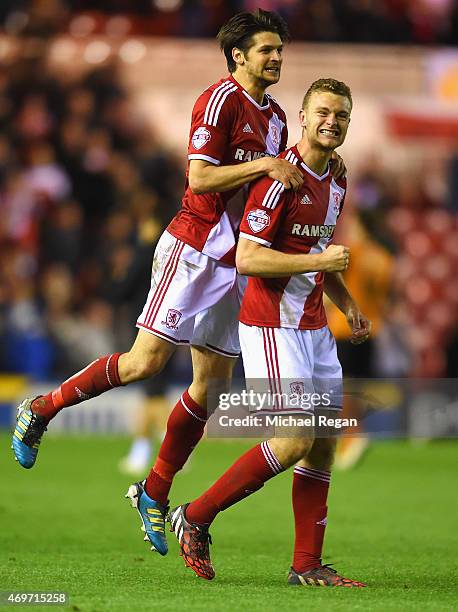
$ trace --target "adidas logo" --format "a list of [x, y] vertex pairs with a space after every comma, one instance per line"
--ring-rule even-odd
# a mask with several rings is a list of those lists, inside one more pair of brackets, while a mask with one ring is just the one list
[[310, 204], [312, 203], [308, 195], [306, 193], [301, 200], [300, 199], [301, 204]]
[[253, 131], [249, 123], [246, 123], [242, 131], [245, 133], [253, 133]]
[[318, 525], [321, 525], [326, 526], [327, 524], [327, 517], [324, 517], [323, 519], [315, 523]]
[[75, 385], [75, 390], [79, 398], [85, 400], [90, 399], [91, 396], [90, 395], [85, 393], [77, 387]]

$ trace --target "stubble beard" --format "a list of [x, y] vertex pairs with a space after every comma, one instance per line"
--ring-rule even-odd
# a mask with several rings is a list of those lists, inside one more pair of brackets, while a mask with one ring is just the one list
[[280, 79], [280, 76], [281, 72], [279, 72], [278, 79], [274, 81], [267, 80], [261, 75], [257, 75], [251, 72], [249, 74], [252, 79], [256, 81], [257, 87], [261, 88], [265, 90], [269, 87], [278, 83]]

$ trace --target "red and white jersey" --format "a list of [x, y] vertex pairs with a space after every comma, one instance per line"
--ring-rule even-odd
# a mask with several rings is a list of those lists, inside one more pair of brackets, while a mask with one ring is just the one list
[[[296, 147], [292, 147], [280, 155], [298, 166], [303, 171], [304, 183], [298, 191], [286, 190], [280, 182], [264, 177], [252, 184], [240, 229], [240, 236], [285, 253], [321, 253], [332, 239], [337, 220], [342, 209], [346, 188], [346, 179], [334, 180], [329, 169], [320, 177], [305, 165]], [[280, 327], [300, 329], [318, 329], [326, 325], [326, 316], [323, 304], [323, 286], [324, 274], [320, 272], [311, 272], [280, 278], [266, 278], [250, 277], [241, 307], [240, 322], [261, 327]]]
[[[287, 141], [286, 115], [275, 100], [266, 93], [262, 107], [241, 86], [233, 77], [229, 76], [208, 88], [198, 98], [193, 108], [188, 151], [188, 173], [190, 160], [203, 160], [216, 165], [232, 165], [254, 160], [264, 156], [276, 156], [285, 149]], [[222, 193], [193, 194], [187, 181], [181, 209], [167, 228], [172, 235], [212, 258], [233, 264], [238, 230], [246, 201], [248, 187], [244, 186]]]

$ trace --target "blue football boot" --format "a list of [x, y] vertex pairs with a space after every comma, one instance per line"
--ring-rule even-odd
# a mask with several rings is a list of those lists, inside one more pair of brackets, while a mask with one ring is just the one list
[[145, 491], [144, 487], [146, 480], [135, 483], [130, 486], [125, 497], [131, 500], [132, 507], [136, 508], [141, 518], [142, 524], [141, 528], [145, 535], [144, 540], [151, 542], [151, 551], [156, 551], [164, 557], [168, 552], [168, 547], [165, 535], [165, 521], [168, 510], [168, 506], [164, 506], [158, 502], [150, 498]]
[[46, 426], [48, 422], [46, 418], [31, 411], [31, 405], [35, 398], [26, 398], [19, 406], [17, 410], [16, 425], [12, 439], [12, 448], [16, 459], [22, 467], [29, 469], [34, 466], [37, 456], [39, 447], [43, 433], [47, 430]]

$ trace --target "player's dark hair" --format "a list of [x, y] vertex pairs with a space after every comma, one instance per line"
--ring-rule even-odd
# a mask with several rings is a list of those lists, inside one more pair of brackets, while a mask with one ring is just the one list
[[351, 90], [345, 83], [332, 78], [324, 78], [317, 80], [311, 84], [304, 97], [302, 107], [304, 109], [308, 103], [311, 96], [314, 92], [328, 92], [346, 97], [347, 97], [352, 107], [353, 104]]
[[281, 16], [276, 13], [258, 9], [253, 12], [245, 12], [236, 14], [221, 27], [217, 35], [217, 39], [226, 58], [228, 69], [231, 74], [236, 70], [236, 64], [232, 57], [232, 50], [238, 47], [245, 55], [252, 45], [252, 36], [260, 32], [272, 32], [278, 34], [283, 42], [288, 42], [290, 38], [288, 27], [286, 23]]

